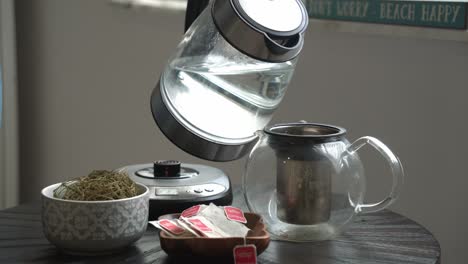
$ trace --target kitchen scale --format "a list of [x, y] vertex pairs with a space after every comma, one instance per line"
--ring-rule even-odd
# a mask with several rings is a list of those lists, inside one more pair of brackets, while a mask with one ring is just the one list
[[205, 165], [182, 163], [178, 161], [170, 160], [161, 160], [146, 164], [132, 165], [119, 169], [128, 173], [129, 177], [136, 182], [146, 185], [150, 191], [150, 202], [149, 219], [154, 220], [160, 215], [172, 213], [179, 213], [193, 205], [214, 203], [219, 206], [231, 204], [233, 199], [232, 190], [229, 178], [222, 170]]

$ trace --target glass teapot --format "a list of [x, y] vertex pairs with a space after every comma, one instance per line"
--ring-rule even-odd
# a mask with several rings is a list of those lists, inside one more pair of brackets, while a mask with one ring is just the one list
[[[261, 215], [269, 231], [274, 239], [300, 242], [334, 238], [357, 214], [382, 210], [394, 202], [397, 197], [403, 178], [403, 169], [399, 160], [390, 149], [377, 139], [372, 137], [361, 137], [351, 144], [345, 137], [346, 132], [344, 128], [321, 124], [301, 122], [275, 125], [258, 132], [260, 138], [249, 155], [243, 179], [243, 187], [246, 201], [250, 210]], [[365, 182], [363, 166], [356, 151], [367, 144], [375, 148], [389, 162], [393, 177], [393, 184], [391, 192], [388, 197], [378, 203], [372, 204], [364, 204]]]
[[[191, 154], [207, 160], [220, 161], [235, 160], [247, 154], [257, 139], [255, 131], [262, 129], [267, 125], [282, 99], [293, 74], [298, 56], [303, 46], [303, 35], [308, 23], [308, 15], [301, 0], [213, 0], [191, 24], [166, 67], [151, 97], [151, 107], [154, 119], [162, 131], [175, 145]], [[187, 18], [193, 17], [189, 11], [198, 9], [190, 5], [199, 4], [207, 1], [196, 0], [188, 2]]]

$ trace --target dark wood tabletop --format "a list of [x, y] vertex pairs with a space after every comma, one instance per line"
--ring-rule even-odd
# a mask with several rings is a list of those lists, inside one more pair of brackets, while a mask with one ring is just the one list
[[[272, 241], [266, 251], [259, 256], [258, 262], [266, 264], [281, 263], [291, 264], [300, 263], [329, 264], [335, 263], [380, 264], [400, 264], [404, 263], [425, 264], [440, 264], [441, 250], [438, 242], [428, 230], [415, 222], [403, 216], [388, 210], [357, 217], [344, 234], [334, 240], [321, 242], [305, 243], [297, 243]], [[149, 226], [146, 233], [137, 243], [120, 253], [106, 256], [90, 257], [79, 257], [62, 254], [46, 240], [42, 232], [40, 204], [27, 204], [9, 209], [0, 211], [0, 263], [165, 263], [231, 263], [231, 259], [184, 259], [168, 257], [159, 244], [158, 230]], [[245, 201], [237, 188], [234, 194], [234, 205], [245, 209]]]

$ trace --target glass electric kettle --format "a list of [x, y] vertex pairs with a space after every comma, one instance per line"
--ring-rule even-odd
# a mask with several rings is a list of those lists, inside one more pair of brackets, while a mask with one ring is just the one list
[[[204, 159], [216, 161], [227, 161], [237, 159], [243, 156], [251, 149], [257, 138], [255, 131], [263, 129], [268, 123], [285, 94], [296, 64], [297, 57], [303, 46], [303, 35], [308, 23], [308, 16], [303, 3], [299, 0], [212, 0], [190, 26], [179, 45], [175, 54], [167, 65], [151, 98], [151, 106], [154, 119], [164, 134], [177, 146], [189, 153]], [[188, 4], [200, 3], [205, 1], [194, 0]]]

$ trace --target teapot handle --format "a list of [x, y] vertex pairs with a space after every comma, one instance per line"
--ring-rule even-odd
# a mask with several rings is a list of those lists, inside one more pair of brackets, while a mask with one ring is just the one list
[[381, 210], [387, 207], [393, 203], [397, 198], [400, 192], [401, 186], [403, 182], [404, 177], [404, 173], [402, 165], [400, 161], [396, 155], [383, 143], [379, 140], [373, 137], [365, 136], [358, 139], [348, 146], [346, 154], [353, 154], [361, 148], [367, 144], [368, 144], [377, 150], [386, 160], [390, 166], [393, 178], [393, 182], [391, 191], [389, 195], [384, 199], [379, 202], [370, 204], [359, 204], [356, 206], [357, 212], [361, 212], [365, 213], [372, 212], [376, 212]]

